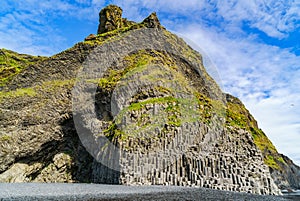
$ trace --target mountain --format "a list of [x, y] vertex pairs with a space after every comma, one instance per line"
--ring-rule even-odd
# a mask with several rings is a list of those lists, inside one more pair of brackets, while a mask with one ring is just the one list
[[280, 194], [279, 188], [300, 188], [300, 169], [287, 157], [279, 154], [265, 134], [258, 128], [257, 123], [239, 99], [224, 93], [205, 70], [201, 55], [190, 47], [180, 38], [165, 29], [160, 23], [154, 12], [141, 23], [136, 23], [122, 18], [122, 8], [112, 5], [101, 10], [97, 35], [91, 34], [85, 40], [62, 52], [50, 57], [37, 57], [18, 53], [2, 49], [0, 57], [0, 182], [87, 182], [134, 185], [168, 185], [195, 186], [226, 190], [265, 194]]

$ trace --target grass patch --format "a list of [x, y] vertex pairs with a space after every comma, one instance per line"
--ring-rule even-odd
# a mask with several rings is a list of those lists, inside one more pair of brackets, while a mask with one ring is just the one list
[[[105, 73], [104, 77], [99, 79], [97, 82], [98, 82], [98, 86], [104, 90], [104, 91], [109, 92], [113, 90], [119, 81], [123, 78], [128, 78], [133, 75], [137, 73], [141, 72], [147, 68], [150, 64], [163, 63], [164, 65], [174, 69], [175, 63], [168, 58], [163, 54], [157, 51], [152, 50], [149, 52], [146, 50], [141, 50], [137, 52], [127, 56], [123, 58], [124, 66], [127, 66], [123, 69], [110, 69]], [[142, 77], [139, 79], [145, 79], [150, 77], [155, 72], [151, 72], [151, 75], [147, 75], [146, 78]], [[162, 74], [164, 72], [160, 71], [156, 73], [158, 74]], [[90, 80], [90, 82], [95, 82], [95, 80]]]
[[285, 164], [285, 163], [283, 159], [278, 153], [275, 147], [262, 130], [257, 127], [257, 124], [255, 120], [249, 112], [241, 102], [236, 98], [231, 97], [234, 99], [232, 101], [228, 102], [226, 113], [227, 114], [226, 119], [226, 123], [231, 126], [244, 129], [250, 132], [252, 135], [254, 142], [258, 149], [262, 152], [264, 159], [265, 164], [269, 166], [270, 168], [274, 169], [281, 170], [282, 165]]
[[280, 168], [280, 167], [277, 163], [272, 155], [267, 155], [264, 159], [265, 164], [269, 166], [270, 168], [279, 170]]
[[57, 89], [64, 87], [66, 87], [70, 88], [74, 86], [75, 80], [76, 79], [71, 79], [69, 80], [54, 80], [45, 82], [40, 85], [29, 88], [22, 88], [11, 91], [5, 92], [0, 92], [0, 102], [1, 102], [5, 99], [14, 99], [22, 97], [43, 97], [43, 95], [41, 94], [48, 93], [49, 93], [57, 91]]
[[4, 49], [0, 49], [0, 86], [3, 86], [12, 79], [15, 75], [19, 74], [22, 70], [31, 65], [37, 62], [46, 58], [47, 57], [34, 56], [23, 54], [19, 54], [15, 52], [8, 50]]
[[104, 90], [104, 91], [108, 92], [112, 91], [120, 80], [126, 75], [126, 77], [127, 77], [140, 71], [142, 71], [143, 67], [147, 65], [152, 59], [152, 57], [147, 54], [146, 54], [145, 50], [142, 50], [138, 52], [138, 53], [126, 56], [124, 60], [126, 67], [123, 69], [118, 70], [110, 69], [102, 79], [101, 77], [98, 81], [98, 86]]
[[[130, 105], [122, 110], [115, 119], [114, 122], [110, 122], [110, 124], [104, 133], [110, 140], [116, 139], [125, 140], [129, 137], [139, 137], [138, 134], [142, 132], [147, 132], [156, 128], [162, 128], [161, 132], [169, 132], [165, 129], [164, 125], [168, 125], [170, 127], [180, 127], [184, 122], [188, 122], [197, 121], [197, 118], [190, 118], [197, 116], [199, 117], [199, 113], [195, 114], [195, 112], [186, 104], [192, 102], [189, 100], [182, 99], [169, 96], [167, 97], [159, 97], [148, 99], [143, 101], [130, 104]], [[122, 117], [131, 115], [132, 111], [146, 111], [146, 113], [142, 113], [138, 115], [132, 125], [128, 124], [125, 129], [126, 130], [122, 130], [117, 126], [122, 124]], [[152, 112], [148, 113], [146, 108], [150, 106], [154, 107], [155, 105], [159, 105], [159, 113], [153, 115]], [[138, 128], [137, 130], [136, 125]]]
[[119, 39], [116, 37], [121, 36], [123, 37], [127, 35], [125, 33], [131, 30], [134, 30], [139, 29], [144, 27], [146, 26], [142, 23], [136, 23], [131, 25], [117, 29], [111, 31], [96, 35], [95, 39], [89, 40], [84, 41], [83, 43], [93, 46], [98, 45], [100, 45], [107, 42], [113, 41]]
[[198, 92], [194, 92], [194, 94], [197, 99], [197, 101], [199, 109], [200, 114], [200, 118], [203, 123], [210, 124], [212, 120], [215, 116], [220, 117], [225, 117], [226, 108], [222, 102], [218, 100], [213, 100]]
[[35, 89], [31, 88], [20, 88], [22, 89], [18, 89], [14, 91], [4, 92], [0, 92], [0, 100], [4, 98], [15, 98], [27, 96], [29, 97], [33, 97], [37, 95], [37, 91], [36, 93]]

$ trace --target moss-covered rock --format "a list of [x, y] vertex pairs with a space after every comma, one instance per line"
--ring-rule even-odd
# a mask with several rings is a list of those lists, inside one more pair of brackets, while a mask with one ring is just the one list
[[277, 151], [275, 147], [262, 130], [258, 128], [257, 122], [250, 113], [245, 107], [239, 99], [228, 94], [227, 95], [227, 116], [226, 114], [227, 120], [227, 124], [244, 129], [248, 131], [252, 134], [254, 141], [258, 148], [260, 149], [264, 156], [264, 160], [267, 165], [272, 169], [280, 170], [284, 164], [284, 162], [282, 158]]
[[[264, 163], [274, 170], [281, 170], [286, 159], [278, 155], [275, 148], [262, 131], [258, 129], [256, 122], [239, 100], [231, 96], [227, 96], [228, 105], [226, 105], [222, 91], [204, 68], [201, 55], [190, 47], [181, 39], [163, 28], [154, 13], [139, 24], [122, 18], [122, 9], [116, 6], [109, 6], [100, 12], [100, 25], [97, 35], [92, 35], [85, 40], [60, 53], [48, 58], [39, 58], [19, 54], [4, 50], [0, 57], [0, 78], [3, 82], [3, 89], [0, 93], [0, 181], [85, 182], [94, 182], [139, 184], [192, 185], [265, 194], [278, 193], [272, 182]], [[148, 48], [127, 51], [120, 59], [116, 54], [116, 59], [101, 77], [86, 80], [87, 84], [95, 85], [95, 100], [91, 106], [98, 121], [91, 121], [92, 117], [83, 118], [83, 113], [72, 113], [72, 90], [77, 80], [77, 73], [81, 70], [90, 54], [99, 47], [109, 44], [121, 43], [119, 47], [131, 47], [127, 40], [133, 31], [153, 32], [157, 40], [150, 38], [140, 42], [149, 48], [154, 43], [162, 49]], [[89, 135], [88, 126], [99, 123], [105, 135], [112, 144], [129, 152], [150, 153], [151, 156], [132, 160], [125, 157], [120, 161], [113, 161], [128, 168], [121, 174], [98, 163], [82, 145], [74, 125], [75, 118], [82, 120], [84, 134]], [[160, 154], [171, 154], [174, 164], [165, 158], [159, 162]], [[125, 171], [135, 167], [139, 174], [133, 174]], [[116, 110], [112, 111], [112, 99], [116, 102]], [[88, 109], [87, 102], [83, 103], [82, 111]], [[123, 92], [117, 101], [115, 92]], [[81, 99], [84, 92], [75, 98]], [[264, 154], [264, 160], [257, 148]], [[147, 172], [141, 172], [147, 168], [151, 169]], [[223, 124], [226, 116], [227, 126]], [[130, 162], [136, 163], [134, 167]], [[16, 169], [20, 170], [14, 175]]]
[[0, 49], [0, 87], [2, 87], [8, 82], [16, 75], [22, 71], [24, 69], [30, 65], [32, 65], [41, 60], [45, 59], [46, 57], [37, 56], [33, 56], [24, 54], [20, 54], [9, 50], [4, 49]]
[[99, 21], [98, 34], [102, 34], [103, 33], [112, 31], [117, 29], [122, 28], [123, 24], [122, 15], [122, 9], [119, 7], [115, 5], [109, 5], [100, 11], [99, 16]]
[[270, 168], [271, 175], [278, 186], [283, 189], [292, 188], [299, 188], [299, 183], [300, 179], [298, 175], [300, 174], [300, 168], [296, 166], [293, 162], [286, 157], [279, 153], [276, 148], [269, 139], [266, 135], [258, 126], [256, 121], [250, 113], [239, 99], [228, 94], [226, 96], [228, 101], [227, 105], [226, 116], [227, 120], [227, 125], [233, 126], [239, 128], [246, 130], [251, 133], [255, 144], [263, 154], [265, 164]]

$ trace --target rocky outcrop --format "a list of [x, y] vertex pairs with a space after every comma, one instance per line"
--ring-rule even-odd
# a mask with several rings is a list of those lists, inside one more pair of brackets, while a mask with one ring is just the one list
[[[208, 74], [204, 68], [201, 55], [176, 36], [162, 28], [156, 14], [152, 14], [141, 23], [134, 23], [122, 18], [122, 9], [116, 6], [108, 6], [100, 12], [100, 23], [97, 35], [91, 35], [82, 42], [63, 52], [48, 58], [44, 58], [13, 75], [4, 85], [0, 95], [0, 182], [88, 182], [135, 185], [149, 185], [153, 184], [166, 185], [194, 186], [262, 194], [280, 194], [266, 166], [274, 163], [267, 157], [275, 153], [273, 148], [262, 131], [258, 129], [256, 122], [239, 100], [232, 96], [223, 94], [217, 84]], [[274, 157], [275, 162], [282, 159]]]
[[145, 27], [152, 28], [156, 28], [161, 27], [161, 25], [159, 21], [155, 12], [153, 13], [145, 19], [144, 19], [143, 23], [147, 26]]
[[[122, 18], [122, 9], [119, 7], [115, 5], [109, 5], [100, 11], [99, 15], [99, 19], [98, 34], [102, 34], [108, 32], [126, 27], [131, 27], [131, 26], [136, 24], [135, 22], [127, 20], [126, 18]], [[141, 23], [145, 26], [149, 28], [163, 28], [160, 23], [155, 12], [144, 19], [145, 20]], [[87, 41], [88, 40], [92, 37], [87, 37]]]
[[2, 89], [13, 77], [19, 73], [25, 68], [40, 61], [44, 59], [46, 59], [46, 57], [37, 56], [33, 56], [24, 54], [20, 54], [9, 50], [4, 49], [0, 49], [0, 89]]
[[[95, 182], [104, 183], [118, 181], [114, 184], [141, 185], [167, 185], [194, 186], [233, 191], [239, 191], [258, 194], [278, 194], [279, 192], [270, 175], [267, 167], [263, 162], [261, 153], [256, 147], [254, 143], [248, 143], [253, 140], [251, 134], [241, 130], [237, 130], [230, 128], [221, 135], [222, 136], [211, 150], [200, 151], [206, 146], [211, 146], [206, 144], [199, 145], [198, 139], [206, 135], [209, 129], [204, 125], [193, 124], [196, 127], [190, 128], [186, 125], [176, 129], [173, 134], [176, 137], [173, 141], [166, 137], [160, 139], [158, 143], [154, 140], [150, 140], [149, 144], [155, 144], [159, 149], [153, 153], [141, 152], [139, 150], [145, 150], [137, 144], [135, 139], [130, 139], [122, 143], [123, 148], [134, 147], [136, 150], [131, 150], [129, 155], [126, 151], [120, 153], [119, 165], [121, 166], [122, 174], [116, 175], [112, 170], [108, 170], [105, 166], [99, 165], [97, 169], [98, 174], [94, 175]], [[193, 143], [182, 143], [177, 141], [183, 138], [185, 133], [193, 133], [197, 133]], [[112, 152], [108, 152], [103, 157], [111, 156]], [[166, 156], [170, 151], [175, 153]], [[186, 149], [190, 151], [182, 153], [181, 152]], [[117, 158], [109, 158], [115, 161]], [[197, 126], [199, 131], [194, 130]], [[137, 145], [140, 148], [136, 149]]]
[[85, 41], [91, 40], [95, 40], [97, 36], [93, 34], [91, 34], [85, 38]]
[[100, 11], [99, 16], [99, 21], [98, 34], [99, 34], [111, 31], [117, 29], [121, 28], [123, 26], [122, 13], [122, 9], [119, 7], [115, 5], [109, 5]]
[[300, 167], [294, 164], [292, 160], [287, 157], [287, 156], [280, 154], [280, 155], [283, 160], [278, 164], [279, 168], [270, 168], [270, 171], [273, 179], [280, 189], [300, 189]]

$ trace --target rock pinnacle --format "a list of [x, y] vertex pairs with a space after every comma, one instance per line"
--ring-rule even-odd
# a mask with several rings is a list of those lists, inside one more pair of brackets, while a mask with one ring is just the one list
[[99, 22], [98, 31], [97, 33], [99, 34], [111, 31], [117, 29], [121, 28], [123, 23], [122, 22], [122, 9], [119, 7], [115, 5], [109, 5], [101, 10], [99, 14]]

